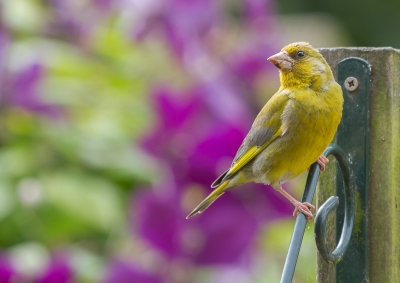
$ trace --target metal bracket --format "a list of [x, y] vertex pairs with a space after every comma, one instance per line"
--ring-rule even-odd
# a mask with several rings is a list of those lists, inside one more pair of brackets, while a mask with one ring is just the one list
[[[368, 235], [369, 169], [369, 129], [370, 127], [369, 112], [371, 69], [370, 63], [361, 58], [354, 57], [350, 57], [343, 60], [338, 63], [338, 82], [342, 87], [344, 98], [344, 107], [342, 120], [337, 132], [337, 138], [336, 143], [346, 152], [349, 163], [356, 192], [356, 215], [352, 238], [346, 253], [336, 267], [336, 282], [368, 282], [368, 262], [369, 258], [368, 251]], [[339, 241], [343, 223], [345, 207], [342, 201], [337, 208], [336, 219], [336, 241]], [[341, 200], [344, 195], [343, 179], [338, 169], [336, 185], [337, 195]], [[349, 90], [349, 86], [346, 83], [350, 77], [356, 78], [358, 85], [357, 89]]]
[[[339, 203], [337, 198], [332, 197], [325, 202], [318, 211], [315, 221], [315, 234], [317, 247], [323, 259], [328, 262], [337, 264], [336, 269], [336, 282], [368, 282], [368, 194], [369, 182], [368, 178], [369, 148], [369, 95], [371, 67], [368, 62], [361, 58], [351, 57], [338, 62], [338, 82], [342, 87], [344, 98], [344, 104], [343, 117], [337, 133], [337, 142], [348, 155], [341, 161], [336, 157], [340, 166], [336, 176], [336, 192], [339, 198], [345, 200]], [[325, 226], [327, 214], [338, 206], [336, 213], [336, 241], [340, 243], [334, 251], [330, 252], [325, 236]], [[347, 233], [353, 228], [354, 215], [351, 215], [351, 210], [354, 209], [353, 200], [348, 201], [354, 189], [356, 196], [357, 208], [355, 218], [353, 237]], [[348, 165], [349, 173], [345, 170]], [[354, 186], [353, 190], [348, 189]]]
[[322, 258], [327, 262], [336, 264], [341, 261], [349, 245], [353, 229], [355, 217], [355, 187], [352, 178], [352, 174], [349, 163], [343, 150], [337, 144], [331, 144], [325, 151], [323, 155], [326, 156], [333, 155], [336, 160], [344, 179], [344, 198], [341, 198], [342, 203], [344, 199], [344, 218], [342, 228], [339, 235], [340, 239], [337, 246], [333, 252], [331, 252], [327, 242], [326, 231], [326, 221], [329, 213], [333, 211], [339, 204], [339, 197], [330, 197], [319, 209], [315, 218], [315, 225], [314, 227], [316, 243], [319, 252]]

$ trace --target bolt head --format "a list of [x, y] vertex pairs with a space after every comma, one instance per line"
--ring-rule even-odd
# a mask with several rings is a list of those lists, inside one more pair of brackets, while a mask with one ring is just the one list
[[349, 77], [345, 80], [344, 85], [346, 89], [347, 90], [351, 92], [356, 90], [357, 89], [359, 84], [358, 85], [358, 80], [356, 78], [352, 77]]

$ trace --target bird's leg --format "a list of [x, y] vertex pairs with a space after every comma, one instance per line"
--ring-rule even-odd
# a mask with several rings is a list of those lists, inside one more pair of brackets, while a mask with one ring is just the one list
[[[326, 164], [329, 163], [329, 159], [327, 158], [323, 155], [321, 155], [316, 161], [320, 166], [320, 170], [322, 173], [325, 169]], [[307, 170], [308, 172], [310, 169], [310, 167], [308, 167]]]
[[299, 211], [303, 213], [307, 217], [307, 221], [310, 221], [313, 217], [313, 215], [310, 210], [314, 210], [315, 208], [313, 205], [307, 202], [302, 203], [298, 201], [288, 193], [281, 187], [278, 190], [281, 194], [291, 202], [295, 207], [293, 214], [294, 217], [297, 217]]

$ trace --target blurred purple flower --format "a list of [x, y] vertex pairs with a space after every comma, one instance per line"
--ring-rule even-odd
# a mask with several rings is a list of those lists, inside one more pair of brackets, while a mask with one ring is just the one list
[[[143, 146], [171, 168], [173, 172], [173, 178], [153, 190], [148, 189], [134, 195], [131, 211], [133, 230], [154, 247], [170, 258], [184, 258], [195, 264], [235, 264], [247, 262], [250, 257], [250, 251], [260, 224], [282, 217], [289, 216], [293, 207], [271, 188], [263, 185], [249, 184], [227, 194], [220, 198], [217, 205], [213, 205], [201, 216], [188, 221], [184, 218], [189, 212], [183, 203], [187, 200], [187, 194], [193, 186], [202, 191], [203, 196], [211, 191], [210, 185], [215, 178], [229, 167], [232, 159], [250, 127], [250, 113], [247, 115], [231, 112], [234, 118], [229, 120], [220, 115], [224, 110], [224, 106], [220, 104], [220, 112], [214, 110], [213, 98], [218, 101], [218, 97], [210, 96], [212, 88], [205, 87], [190, 91], [186, 95], [178, 94], [165, 88], [155, 92], [153, 101], [158, 115], [155, 127], [143, 141]], [[243, 100], [242, 106], [246, 105]]]
[[148, 283], [161, 283], [166, 282], [155, 275], [151, 274], [144, 270], [134, 265], [124, 261], [115, 259], [111, 261], [107, 268], [104, 279], [101, 281], [104, 283], [129, 283], [133, 282]]
[[[59, 37], [74, 41], [75, 43], [79, 43], [80, 39], [83, 34], [87, 33], [88, 26], [81, 22], [78, 15], [84, 12], [80, 9], [73, 9], [73, 5], [70, 4], [71, 1], [59, 0], [46, 0], [52, 10], [52, 14], [54, 15], [51, 25], [46, 26], [45, 33], [50, 35]], [[88, 17], [83, 18], [87, 21]]]
[[110, 10], [113, 6], [114, 3], [115, 5], [115, 2], [121, 2], [117, 0], [91, 0], [96, 6], [100, 8], [100, 10], [105, 11], [105, 12]]
[[242, 0], [243, 4], [243, 8], [246, 19], [251, 22], [257, 22], [262, 21], [263, 24], [265, 24], [265, 19], [272, 15], [274, 10], [272, 6], [272, 1], [268, 0]]
[[258, 0], [246, 0], [242, 2], [245, 13], [244, 21], [248, 29], [252, 29], [250, 39], [227, 54], [225, 60], [217, 60], [209, 47], [210, 32], [224, 20], [221, 10], [221, 1], [201, 0], [187, 1], [183, 0], [151, 1], [147, 2], [133, 0], [143, 19], [135, 34], [139, 38], [155, 30], [161, 31], [174, 52], [181, 59], [180, 63], [196, 83], [186, 91], [177, 92], [168, 87], [157, 88], [152, 94], [152, 102], [157, 115], [154, 128], [142, 139], [142, 146], [172, 172], [162, 185], [138, 191], [133, 195], [130, 214], [133, 232], [137, 234], [154, 249], [163, 254], [168, 260], [189, 262], [191, 266], [225, 264], [247, 267], [251, 261], [256, 235], [262, 225], [269, 221], [290, 216], [293, 208], [289, 203], [270, 187], [258, 184], [248, 184], [230, 192], [222, 197], [202, 215], [186, 221], [185, 217], [201, 198], [211, 191], [210, 184], [225, 170], [229, 167], [236, 152], [247, 133], [256, 114], [252, 109], [254, 94], [254, 83], [260, 74], [271, 68], [267, 58], [273, 42], [260, 36], [262, 30], [267, 28], [268, 18], [270, 11], [270, 1]]
[[[0, 23], [0, 60], [1, 58], [0, 64], [3, 65], [5, 61], [6, 57], [6, 49], [8, 46], [10, 41], [10, 37], [9, 36], [8, 31], [2, 22], [1, 20]], [[2, 6], [0, 6], [0, 13], [2, 9]]]
[[[155, 127], [145, 137], [143, 143], [143, 147], [159, 157], [168, 158], [168, 154], [165, 150], [173, 151], [172, 147], [177, 146], [170, 144], [171, 148], [166, 149], [168, 141], [176, 135], [180, 138], [182, 137], [181, 146], [178, 150], [186, 149], [195, 145], [197, 139], [205, 135], [214, 124], [219, 122], [232, 125], [244, 133], [246, 128], [251, 124], [251, 113], [243, 103], [242, 99], [234, 92], [226, 88], [223, 84], [216, 82], [212, 82], [199, 85], [192, 88], [188, 91], [179, 93], [167, 87], [158, 88], [151, 94], [153, 107], [158, 115]], [[160, 139], [164, 141], [160, 146]], [[235, 116], [230, 114], [235, 112]]]
[[[155, 127], [143, 139], [142, 144], [145, 149], [157, 157], [168, 163], [177, 181], [187, 182], [188, 180], [195, 181], [208, 186], [216, 176], [217, 164], [214, 160], [220, 160], [227, 157], [231, 158], [236, 152], [248, 129], [251, 120], [249, 111], [240, 102], [239, 97], [235, 99], [233, 93], [225, 93], [219, 88], [208, 84], [181, 94], [177, 94], [166, 88], [159, 89], [153, 93], [153, 102], [158, 118]], [[219, 89], [221, 96], [216, 96]], [[228, 101], [230, 96], [233, 101]], [[230, 116], [228, 113], [236, 113]]]
[[[157, 191], [163, 193], [144, 192], [135, 196], [131, 214], [135, 221], [135, 230], [154, 247], [160, 250], [169, 257], [176, 258], [185, 257], [195, 264], [236, 263], [245, 257], [249, 246], [254, 238], [257, 226], [254, 218], [246, 212], [237, 200], [230, 198], [225, 199], [224, 211], [222, 215], [228, 218], [223, 221], [226, 225], [213, 225], [214, 212], [203, 218], [204, 223], [193, 221], [189, 222], [185, 218], [187, 211], [182, 211], [180, 203], [185, 188], [190, 184], [196, 184], [208, 186], [216, 177], [217, 160], [224, 157], [232, 157], [235, 153], [245, 135], [243, 121], [249, 118], [236, 116], [239, 126], [227, 121], [217, 118], [210, 109], [210, 105], [206, 100], [206, 96], [196, 91], [190, 91], [185, 95], [178, 95], [167, 89], [159, 89], [154, 96], [155, 107], [159, 117], [155, 129], [144, 139], [143, 144], [145, 148], [167, 163], [173, 170], [175, 182], [180, 186], [166, 184]], [[242, 233], [237, 233], [237, 221], [243, 218]], [[228, 240], [221, 242], [229, 233], [233, 233]]]
[[152, 97], [155, 111], [159, 115], [155, 126], [143, 139], [142, 144], [144, 148], [155, 156], [163, 160], [168, 161], [172, 168], [178, 171], [183, 170], [180, 160], [184, 158], [186, 153], [195, 141], [191, 133], [190, 129], [195, 129], [200, 130], [207, 126], [207, 115], [201, 115], [206, 109], [204, 104], [197, 95], [175, 94], [168, 89], [164, 88], [156, 91]]
[[47, 267], [37, 278], [35, 282], [38, 283], [70, 283], [74, 282], [74, 274], [72, 269], [68, 262], [68, 260], [65, 255], [55, 255]]
[[45, 35], [59, 38], [73, 43], [76, 47], [80, 47], [85, 50], [97, 46], [92, 46], [93, 42], [91, 39], [97, 29], [101, 28], [106, 21], [103, 20], [110, 15], [113, 10], [115, 4], [120, 1], [100, 0], [72, 1], [66, 0], [45, 0], [48, 4], [51, 10], [52, 17], [43, 31]]
[[134, 31], [136, 38], [140, 38], [146, 35], [153, 30], [160, 30], [164, 35], [167, 42], [178, 56], [182, 57], [191, 44], [199, 43], [199, 39], [207, 33], [219, 19], [221, 15], [220, 10], [220, 1], [210, 0], [180, 0], [150, 1], [144, 5], [142, 0], [133, 0], [133, 6], [135, 10], [140, 6], [142, 22]]
[[220, 174], [230, 166], [230, 162], [238, 149], [245, 136], [245, 132], [238, 127], [227, 123], [217, 122], [210, 126], [207, 132], [203, 136], [199, 136], [191, 151], [186, 157], [187, 179], [192, 182], [204, 185], [208, 187], [218, 176], [216, 175]]
[[[211, 125], [220, 120], [232, 124], [236, 127], [240, 128], [246, 134], [255, 116], [253, 112], [249, 107], [248, 101], [253, 98], [253, 92], [246, 92], [242, 93], [237, 87], [237, 83], [228, 75], [221, 75], [196, 86], [199, 89], [198, 94], [204, 102], [211, 113]], [[229, 73], [229, 69], [224, 72]]]
[[[248, 262], [257, 233], [262, 224], [284, 217], [289, 217], [293, 209], [291, 205], [270, 188], [247, 185], [241, 187], [242, 194], [229, 193], [223, 196], [203, 214], [189, 221], [185, 219], [188, 211], [182, 209], [182, 202], [186, 200], [178, 188], [166, 188], [173, 185], [165, 184], [153, 190], [148, 189], [134, 195], [131, 207], [131, 223], [133, 223], [133, 232], [139, 235], [154, 248], [160, 251], [170, 259], [184, 258], [194, 264], [236, 264]], [[175, 194], [162, 194], [166, 191], [175, 191]]]
[[[134, 232], [138, 233], [152, 246], [162, 252], [170, 259], [184, 258], [193, 264], [221, 264], [225, 263], [236, 264], [244, 261], [249, 258], [249, 249], [253, 243], [257, 228], [257, 224], [255, 220], [237, 200], [225, 199], [214, 209], [214, 213], [205, 214], [200, 218], [189, 221], [185, 220], [186, 212], [181, 209], [181, 194], [165, 196], [146, 190], [134, 196], [131, 213]], [[161, 190], [166, 188], [157, 188]]]
[[[247, 109], [240, 111], [240, 107], [245, 108], [247, 103], [241, 100], [241, 106], [226, 106], [221, 103], [215, 103], [222, 98], [217, 97], [219, 88], [214, 89], [214, 86], [206, 85], [183, 94], [178, 94], [167, 88], [159, 89], [152, 94], [155, 111], [158, 115], [154, 128], [143, 138], [142, 145], [146, 150], [167, 164], [172, 169], [174, 180], [178, 183], [180, 191], [189, 183], [200, 184], [208, 188], [213, 181], [228, 168], [236, 152], [251, 126], [251, 121], [256, 116]], [[272, 199], [281, 205], [283, 210], [277, 210], [284, 213], [290, 206], [284, 204], [272, 189], [261, 185], [250, 184], [250, 187], [261, 187], [260, 191], [265, 193], [268, 199]], [[233, 93], [227, 93], [225, 102], [229, 104], [229, 97], [233, 97]], [[267, 203], [258, 196], [253, 201]], [[226, 115], [231, 116], [230, 120], [224, 119]], [[228, 112], [222, 115], [224, 111]]]
[[19, 282], [15, 280], [19, 279], [17, 278], [19, 277], [16, 271], [13, 267], [10, 261], [4, 255], [0, 255], [0, 283], [6, 283]]
[[45, 75], [45, 71], [40, 64], [32, 64], [25, 69], [21, 71], [15, 75], [13, 80], [11, 80], [11, 85], [9, 89], [8, 96], [9, 101], [13, 104], [21, 107], [33, 112], [46, 115], [55, 118], [60, 116], [61, 112], [59, 108], [41, 101], [39, 89], [39, 85], [41, 81]]
[[[6, 66], [8, 59], [8, 50], [10, 43], [10, 36], [7, 29], [6, 28], [2, 22], [1, 17], [0, 20], [0, 103], [3, 103], [5, 99], [4, 94], [6, 90], [6, 83], [7, 79]], [[0, 14], [2, 11], [2, 5], [0, 2]]]
[[255, 79], [261, 74], [265, 75], [266, 71], [276, 71], [276, 69], [267, 59], [270, 55], [274, 54], [274, 48], [271, 44], [260, 42], [255, 43], [250, 47], [244, 48], [235, 52], [230, 56], [229, 61], [229, 67], [234, 76], [236, 80], [237, 84], [242, 86], [243, 91], [251, 89], [254, 85]]

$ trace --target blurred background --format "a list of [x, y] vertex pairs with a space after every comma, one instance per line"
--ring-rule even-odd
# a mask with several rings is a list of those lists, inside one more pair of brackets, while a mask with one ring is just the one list
[[[250, 184], [225, 194], [202, 215], [186, 221], [185, 216], [209, 193], [212, 181], [227, 169], [258, 111], [278, 88], [278, 71], [265, 59], [278, 52], [285, 44], [297, 41], [308, 41], [316, 47], [355, 46], [390, 46], [399, 48], [400, 1], [336, 1], [332, 3], [314, 0], [297, 1], [239, 0], [0, 0], [0, 282], [103, 282], [176, 283], [217, 282], [221, 283], [278, 282], [293, 228], [292, 205], [270, 187]], [[316, 266], [316, 250], [313, 238], [313, 223], [307, 227], [294, 282], [315, 282]], [[285, 185], [296, 197], [300, 198], [306, 174]]]

